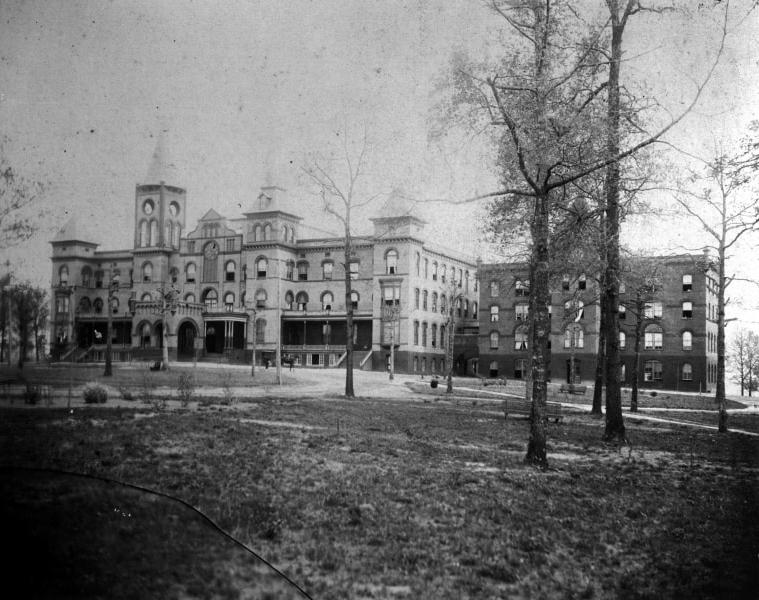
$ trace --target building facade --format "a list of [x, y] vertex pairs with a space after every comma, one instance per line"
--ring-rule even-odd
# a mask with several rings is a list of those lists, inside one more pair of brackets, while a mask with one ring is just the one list
[[[473, 260], [428, 242], [424, 234], [425, 223], [410, 210], [408, 202], [396, 194], [373, 221], [373, 235], [353, 237], [353, 257], [345, 266], [343, 237], [309, 237], [302, 218], [287, 208], [286, 191], [276, 186], [264, 186], [250, 208], [241, 218], [228, 219], [211, 209], [193, 227], [188, 229], [186, 192], [182, 187], [166, 184], [159, 165], [151, 165], [152, 183], [136, 185], [134, 201], [134, 244], [129, 250], [102, 251], [71, 221], [52, 239], [52, 354], [60, 360], [104, 360], [110, 299], [114, 361], [158, 358], [165, 343], [173, 360], [190, 360], [210, 358], [240, 362], [273, 363], [277, 346], [297, 365], [316, 367], [344, 367], [347, 302], [353, 309], [354, 367], [382, 370], [388, 367], [392, 348], [397, 372], [442, 373], [451, 328], [460, 347], [455, 347], [451, 357], [461, 373], [476, 368], [476, 346], [470, 342], [477, 327], [477, 279]], [[353, 285], [348, 298], [345, 293], [345, 268]]]
[[[716, 273], [713, 264], [703, 254], [651, 258], [657, 265], [657, 284], [652, 292], [646, 295], [643, 309], [638, 315], [635, 294], [621, 281], [618, 314], [620, 329], [621, 375], [624, 386], [631, 385], [635, 359], [635, 341], [638, 319], [641, 323], [638, 381], [639, 387], [688, 391], [711, 391], [716, 383], [716, 353], [717, 319]], [[479, 354], [482, 374], [489, 377], [526, 378], [529, 365], [528, 301], [529, 295], [528, 267], [524, 264], [480, 264], [479, 269], [481, 283], [479, 323]], [[595, 377], [600, 331], [599, 287], [595, 277], [580, 275], [562, 275], [553, 282], [551, 296], [551, 353], [550, 376], [552, 381], [593, 383]]]

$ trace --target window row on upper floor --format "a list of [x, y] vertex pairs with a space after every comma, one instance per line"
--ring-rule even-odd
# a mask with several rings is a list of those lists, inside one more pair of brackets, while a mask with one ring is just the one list
[[[421, 252], [417, 252], [415, 256], [415, 270], [417, 276], [445, 283], [450, 272], [451, 281], [459, 288], [464, 288], [467, 293], [470, 288], [470, 283], [471, 275], [468, 269], [457, 268], [455, 265], [447, 265], [434, 259], [431, 261], [426, 257], [422, 258]], [[392, 249], [387, 251], [385, 256], [387, 273], [396, 272], [389, 270], [395, 268], [397, 262], [398, 254], [396, 250]], [[476, 276], [473, 279], [473, 291], [478, 291], [478, 282]]]
[[[415, 287], [414, 292], [414, 308], [426, 311], [434, 312], [438, 312], [438, 307], [441, 314], [447, 314], [448, 310], [448, 300], [445, 294], [435, 292], [429, 293], [428, 290], [421, 290]], [[476, 301], [470, 303], [469, 299], [457, 296], [454, 302], [455, 315], [460, 318], [477, 318], [478, 305]]]
[[249, 241], [253, 242], [266, 241], [277, 241], [277, 239], [289, 243], [295, 243], [296, 239], [296, 231], [295, 227], [287, 224], [281, 224], [279, 237], [277, 238], [273, 225], [267, 222], [265, 223], [259, 223], [248, 225]]
[[164, 225], [164, 235], [162, 241], [159, 235], [159, 222], [155, 219], [148, 220], [141, 220], [138, 227], [138, 238], [137, 243], [138, 247], [168, 246], [179, 249], [182, 228], [180, 224], [167, 220]]
[[[530, 291], [530, 282], [526, 279], [516, 279], [514, 283], [514, 295], [518, 297], [524, 297], [529, 295]], [[503, 286], [504, 285], [501, 279], [491, 279], [489, 282], [489, 292], [491, 298], [495, 298], [500, 297]]]
[[[663, 316], [663, 303], [659, 301], [644, 302], [643, 318], [649, 320], [661, 319]], [[682, 301], [680, 305], [680, 315], [682, 319], [692, 319], [694, 314], [693, 301]], [[620, 304], [618, 308], [618, 315], [621, 320], [626, 320], [628, 311], [626, 305]]]
[[413, 337], [413, 345], [418, 346], [427, 347], [429, 341], [429, 347], [436, 348], [446, 349], [452, 341], [447, 336], [448, 330], [445, 324], [441, 324], [433, 323], [429, 324], [425, 321], [414, 320], [412, 325]]

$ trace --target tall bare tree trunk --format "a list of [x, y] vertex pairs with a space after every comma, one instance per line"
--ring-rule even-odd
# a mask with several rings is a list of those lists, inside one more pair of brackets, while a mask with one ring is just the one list
[[638, 408], [638, 402], [640, 362], [640, 341], [643, 334], [643, 321], [645, 304], [641, 296], [640, 290], [636, 296], [636, 318], [634, 348], [634, 360], [632, 372], [632, 387], [630, 408], [631, 412], [637, 412]]
[[532, 393], [529, 440], [525, 462], [543, 468], [547, 467], [545, 412], [547, 393], [547, 373], [550, 363], [550, 353], [548, 345], [550, 337], [550, 316], [546, 299], [550, 298], [549, 291], [549, 195], [545, 193], [536, 198], [533, 218], [531, 226], [533, 243], [531, 252], [529, 309], [532, 316], [530, 334]]
[[350, 267], [352, 256], [352, 240], [350, 228], [350, 205], [346, 205], [344, 251], [345, 257], [345, 294], [346, 316], [346, 364], [345, 397], [354, 399], [355, 395], [353, 381], [353, 310], [351, 298], [352, 286]]
[[722, 234], [719, 245], [718, 266], [718, 274], [719, 280], [717, 288], [718, 292], [717, 306], [718, 318], [717, 345], [717, 375], [715, 400], [718, 406], [718, 432], [728, 432], [725, 390], [725, 289], [726, 285], [725, 266], [725, 254], [726, 224], [723, 218], [722, 229]]
[[[619, 297], [619, 192], [620, 170], [618, 161], [614, 161], [607, 168], [605, 185], [606, 189], [606, 247], [607, 261], [605, 274], [606, 320], [606, 423], [604, 439], [621, 441], [625, 440], [625, 428], [621, 410], [619, 332], [618, 311]], [[612, 25], [611, 56], [609, 71], [607, 116], [608, 122], [606, 150], [609, 157], [619, 156], [620, 91], [619, 86], [620, 67], [622, 55], [622, 38], [627, 12], [620, 18], [617, 0], [608, 0]]]
[[[606, 328], [605, 292], [600, 295], [600, 318], [599, 331], [602, 335], [599, 336], [597, 359], [594, 384], [591, 414], [600, 416], [602, 414], [603, 392], [605, 370], [606, 362], [605, 339], [603, 333]], [[601, 289], [604, 290], [605, 286], [602, 280]]]

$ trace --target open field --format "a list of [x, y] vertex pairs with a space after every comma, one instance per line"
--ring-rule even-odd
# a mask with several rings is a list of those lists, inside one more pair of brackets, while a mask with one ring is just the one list
[[[629, 445], [620, 449], [600, 444], [603, 422], [582, 414], [568, 414], [563, 423], [549, 425], [549, 471], [539, 472], [522, 464], [527, 434], [526, 419], [503, 419], [490, 403], [459, 403], [416, 397], [346, 401], [334, 396], [300, 398], [296, 395], [262, 396], [233, 406], [160, 411], [136, 402], [125, 408], [3, 408], [0, 424], [0, 465], [56, 468], [110, 477], [167, 492], [196, 506], [291, 577], [314, 598], [755, 598], [759, 592], [757, 557], [759, 550], [759, 439], [628, 419]], [[267, 597], [253, 592], [266, 578], [256, 561], [232, 545], [209, 541], [188, 515], [155, 502], [138, 501], [124, 491], [124, 497], [61, 504], [57, 512], [53, 497], [36, 498], [34, 507], [44, 503], [48, 535], [66, 536], [66, 544], [48, 544], [51, 549], [99, 543], [84, 536], [86, 527], [62, 528], [65, 523], [81, 523], [128, 504], [152, 526], [121, 534], [118, 544], [140, 556], [113, 568], [120, 555], [105, 550], [66, 563], [73, 577], [78, 567], [96, 582], [139, 575], [135, 581], [153, 581], [152, 597]], [[33, 561], [34, 569], [52, 568], [56, 557], [47, 555], [44, 561]], [[167, 554], [165, 539], [174, 539], [177, 555]]]

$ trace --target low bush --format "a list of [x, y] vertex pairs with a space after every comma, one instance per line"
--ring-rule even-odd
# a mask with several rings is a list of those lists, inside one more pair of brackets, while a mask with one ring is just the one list
[[41, 395], [39, 387], [35, 385], [27, 384], [23, 394], [25, 404], [35, 405], [40, 401]]
[[194, 376], [190, 373], [184, 373], [179, 376], [177, 387], [178, 397], [182, 407], [187, 407], [195, 392]]
[[98, 404], [106, 402], [108, 394], [106, 388], [96, 383], [91, 383], [86, 385], [83, 391], [83, 398], [86, 404]]

